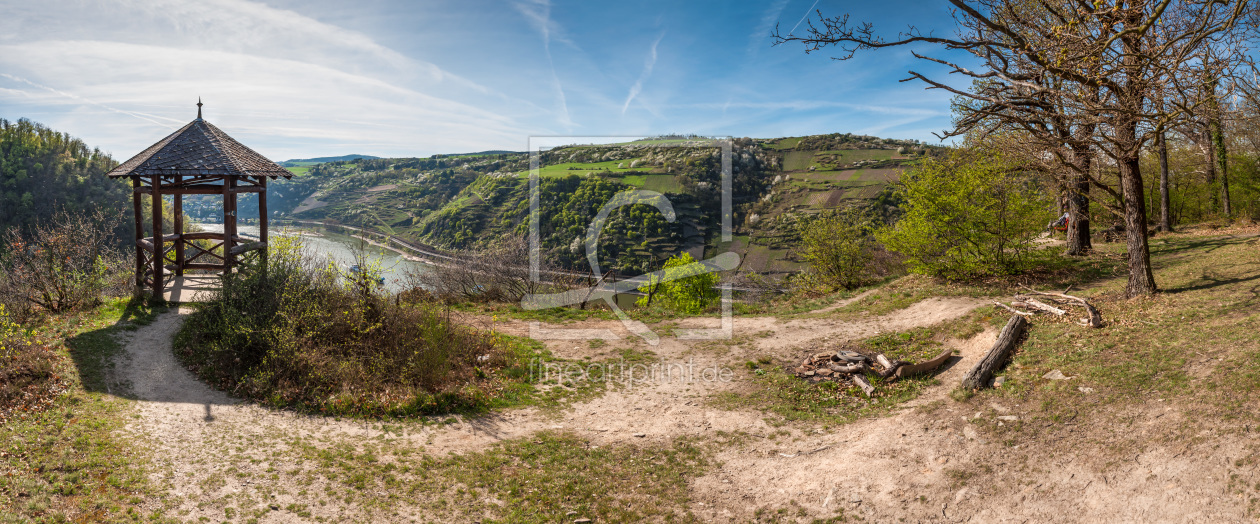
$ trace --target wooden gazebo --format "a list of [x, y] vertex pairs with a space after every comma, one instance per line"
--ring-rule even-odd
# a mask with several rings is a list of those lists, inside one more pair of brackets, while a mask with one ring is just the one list
[[[196, 119], [109, 172], [110, 178], [129, 177], [132, 181], [136, 243], [135, 283], [139, 289], [147, 287], [160, 298], [170, 276], [183, 276], [185, 270], [221, 270], [226, 274], [250, 258], [264, 260], [268, 239], [266, 184], [268, 178], [291, 177], [290, 172], [238, 142], [202, 118], [200, 99]], [[222, 194], [223, 210], [223, 233], [183, 233], [182, 196], [187, 195], [211, 195]], [[260, 234], [258, 241], [248, 241], [237, 234], [237, 196], [241, 193], [258, 193]], [[164, 234], [162, 220], [162, 195], [173, 195], [174, 234]], [[142, 214], [142, 195], [152, 196], [152, 237], [145, 237]], [[204, 240], [215, 243], [205, 249], [193, 240]]]

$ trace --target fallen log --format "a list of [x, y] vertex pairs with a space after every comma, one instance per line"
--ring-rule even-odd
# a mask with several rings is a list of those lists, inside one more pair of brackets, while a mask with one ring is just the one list
[[949, 348], [945, 348], [939, 355], [931, 360], [922, 363], [905, 365], [898, 368], [893, 378], [895, 379], [906, 378], [914, 375], [927, 373], [933, 371], [942, 365], [952, 356], [953, 350]]
[[883, 369], [879, 372], [879, 376], [884, 379], [888, 379], [890, 377], [901, 367], [908, 364], [907, 362], [899, 360], [891, 360], [881, 353], [877, 355], [876, 360]]
[[1071, 300], [1080, 304], [1085, 308], [1089, 316], [1087, 319], [1081, 319], [1081, 324], [1094, 328], [1101, 328], [1103, 324], [1100, 312], [1085, 299], [1063, 293], [1043, 292], [1033, 290], [1025, 286], [1029, 293], [1045, 296], [1056, 297]]
[[847, 365], [841, 365], [832, 363], [827, 366], [832, 372], [851, 374], [866, 372], [866, 365], [860, 362]]
[[988, 387], [993, 374], [1004, 365], [1017, 346], [1028, 325], [1028, 321], [1022, 315], [1013, 315], [1001, 332], [995, 344], [984, 357], [964, 377], [962, 381], [962, 388], [970, 390]]
[[1066, 314], [1065, 310], [1049, 305], [1035, 299], [1029, 298], [1024, 301], [1027, 305], [1035, 309], [1041, 310], [1058, 316], [1062, 316]]
[[852, 380], [855, 385], [862, 389], [866, 396], [869, 398], [875, 390], [875, 389], [863, 375], [859, 374], [852, 375]]
[[1009, 311], [1018, 315], [1027, 316], [1033, 315], [1033, 313], [1022, 311], [1012, 308], [1012, 307], [997, 301], [991, 301], [996, 305], [1001, 307]]

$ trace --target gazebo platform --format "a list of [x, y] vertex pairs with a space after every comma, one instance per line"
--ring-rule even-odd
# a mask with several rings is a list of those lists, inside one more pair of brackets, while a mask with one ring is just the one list
[[193, 275], [178, 276], [171, 278], [164, 289], [163, 298], [169, 302], [184, 303], [203, 302], [208, 300], [212, 292], [219, 290], [221, 286], [221, 274], [197, 274]]
[[[292, 173], [238, 142], [202, 118], [199, 99], [197, 118], [152, 146], [111, 170], [107, 175], [111, 178], [128, 177], [132, 183], [136, 257], [135, 262], [135, 284], [138, 289], [149, 288], [154, 296], [174, 296], [173, 301], [195, 301], [196, 289], [203, 289], [205, 281], [198, 274], [184, 275], [189, 270], [215, 270], [224, 274], [265, 264], [268, 239], [267, 180], [292, 177]], [[223, 231], [219, 233], [190, 232], [184, 227], [182, 205], [184, 195], [220, 195], [223, 203]], [[257, 241], [237, 235], [237, 199], [240, 194], [256, 193], [260, 233]], [[172, 196], [173, 234], [165, 234], [163, 218], [164, 198]], [[146, 236], [143, 202], [149, 198], [151, 226]]]

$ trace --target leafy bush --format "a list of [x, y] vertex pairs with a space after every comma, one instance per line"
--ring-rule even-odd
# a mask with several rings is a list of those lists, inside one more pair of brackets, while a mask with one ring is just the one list
[[662, 277], [656, 278], [639, 289], [649, 295], [639, 299], [639, 305], [648, 305], [651, 299], [658, 297], [666, 307], [678, 312], [689, 314], [697, 314], [702, 312], [719, 298], [720, 292], [714, 287], [719, 284], [720, 276], [717, 272], [707, 271], [706, 266], [697, 263], [689, 253], [682, 253], [667, 260], [664, 265]]
[[46, 408], [64, 386], [57, 372], [59, 356], [46, 346], [33, 343], [26, 331], [10, 317], [4, 305], [0, 303], [0, 425], [13, 414], [19, 412], [29, 413]]
[[431, 302], [404, 304], [382, 295], [378, 286], [363, 285], [362, 279], [343, 278], [334, 266], [305, 255], [298, 240], [283, 237], [273, 240], [265, 270], [235, 275], [195, 314], [189, 318], [177, 339], [178, 353], [195, 373], [230, 392], [277, 406], [292, 406], [332, 414], [376, 416], [408, 416], [477, 408], [487, 398], [491, 372], [507, 360], [492, 334], [455, 324], [441, 307]]
[[0, 303], [6, 304], [9, 314], [21, 319], [40, 309], [57, 312], [96, 305], [105, 294], [118, 295], [126, 292], [134, 265], [122, 252], [114, 246], [113, 225], [116, 221], [99, 211], [84, 215], [73, 215], [63, 211], [54, 215], [50, 221], [39, 221], [25, 234], [17, 228], [10, 228], [4, 234], [0, 257]]
[[801, 227], [801, 242], [798, 248], [799, 256], [809, 264], [810, 270], [821, 283], [833, 288], [842, 287], [848, 290], [859, 288], [875, 279], [883, 264], [876, 264], [882, 250], [873, 237], [874, 225], [868, 215], [860, 208], [851, 207], [844, 210], [803, 223]]
[[885, 246], [906, 256], [911, 271], [931, 275], [957, 279], [986, 275], [1016, 273], [1027, 269], [1030, 251], [1037, 236], [1052, 217], [1053, 204], [1037, 186], [1014, 165], [993, 153], [957, 149], [944, 159], [927, 158], [920, 166], [903, 177], [900, 188], [904, 196], [904, 217], [893, 226], [879, 231], [876, 236]]

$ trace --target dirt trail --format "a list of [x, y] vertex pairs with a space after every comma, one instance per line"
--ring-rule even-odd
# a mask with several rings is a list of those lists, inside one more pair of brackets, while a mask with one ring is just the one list
[[[939, 377], [941, 383], [888, 417], [857, 421], [837, 428], [771, 427], [761, 411], [716, 409], [704, 401], [714, 393], [747, 387], [739, 372], [730, 380], [656, 380], [617, 388], [556, 415], [523, 408], [445, 425], [404, 424], [389, 435], [388, 446], [408, 446], [436, 456], [482, 450], [493, 443], [550, 429], [571, 430], [594, 445], [667, 441], [679, 436], [741, 431], [753, 440], [718, 452], [718, 467], [692, 483], [693, 511], [707, 521], [754, 520], [759, 510], [790, 508], [803, 520], [857, 513], [876, 520], [1009, 522], [1034, 521], [1090, 522], [1189, 520], [1207, 516], [1234, 522], [1242, 516], [1238, 507], [1220, 503], [1224, 476], [1204, 475], [1200, 482], [1188, 483], [1210, 455], [1151, 449], [1132, 463], [1105, 471], [1069, 455], [1011, 449], [999, 442], [985, 442], [972, 425], [978, 421], [993, 423], [996, 416], [1019, 416], [1020, 407], [994, 405], [982, 415], [957, 412], [945, 396], [969, 366], [990, 346], [997, 334], [991, 330], [966, 340], [946, 341], [961, 353]], [[383, 438], [379, 426], [269, 410], [238, 402], [198, 381], [175, 360], [170, 344], [187, 311], [169, 312], [130, 335], [119, 368], [124, 388], [138, 401], [138, 418], [125, 430], [154, 447], [156, 480], [169, 496], [149, 503], [182, 519], [223, 519], [226, 507], [304, 504], [321, 488], [320, 480], [272, 474], [303, 467], [303, 459], [290, 449], [299, 441], [329, 447]], [[759, 317], [735, 319], [735, 340], [723, 344], [665, 338], [653, 348], [629, 338], [597, 348], [584, 341], [546, 341], [553, 352], [564, 358], [607, 357], [625, 346], [649, 350], [663, 362], [687, 362], [694, 374], [761, 356], [795, 358], [810, 344], [831, 344], [958, 318], [983, 302], [966, 298], [937, 298], [919, 302], [901, 311], [844, 322], [824, 317], [784, 321]], [[337, 503], [309, 508], [311, 516], [340, 520], [362, 518], [361, 508]], [[991, 465], [1003, 482], [967, 484], [968, 472]], [[402, 503], [389, 514], [371, 519], [403, 520], [421, 510]], [[272, 511], [259, 516], [265, 521], [303, 520], [291, 511]], [[621, 329], [618, 322], [592, 321], [564, 327]], [[509, 321], [495, 328], [525, 335], [529, 324]], [[1187, 505], [1174, 513], [1165, 503], [1164, 490], [1175, 490], [1168, 500]], [[1171, 415], [1150, 430], [1178, 422]]]

